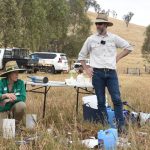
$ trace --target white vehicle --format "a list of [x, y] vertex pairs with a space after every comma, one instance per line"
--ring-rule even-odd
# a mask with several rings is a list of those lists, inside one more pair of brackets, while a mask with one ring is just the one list
[[[77, 70], [78, 68], [82, 66], [79, 60], [75, 60], [77, 61], [73, 64], [73, 69]], [[87, 59], [84, 61], [87, 63], [85, 64], [89, 66], [90, 65], [90, 61], [91, 60]]]
[[27, 49], [23, 48], [0, 48], [0, 69], [2, 69], [6, 66], [4, 65], [9, 61], [15, 60], [17, 63], [19, 67], [21, 67], [26, 68], [28, 60], [29, 60], [29, 51]]
[[61, 73], [63, 71], [67, 71], [68, 73], [68, 61], [66, 56], [67, 55], [63, 53], [49, 52], [35, 52], [30, 55], [32, 59], [37, 59], [40, 61], [38, 62], [40, 65], [47, 66], [51, 66], [49, 72], [52, 73]]

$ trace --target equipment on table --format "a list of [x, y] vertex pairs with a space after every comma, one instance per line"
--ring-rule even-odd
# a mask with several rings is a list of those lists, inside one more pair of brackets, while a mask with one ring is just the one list
[[26, 76], [31, 79], [32, 82], [37, 83], [48, 83], [48, 78], [47, 77], [35, 76]]

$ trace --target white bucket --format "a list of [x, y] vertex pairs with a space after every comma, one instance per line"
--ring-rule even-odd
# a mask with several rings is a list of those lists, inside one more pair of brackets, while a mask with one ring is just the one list
[[36, 125], [37, 119], [37, 115], [35, 114], [27, 114], [26, 117], [26, 128], [30, 128], [31, 129], [35, 127]]
[[10, 139], [15, 137], [15, 119], [3, 119], [3, 137], [7, 139]]
[[96, 95], [92, 95], [88, 96], [84, 96], [82, 99], [84, 105], [85, 104], [89, 107], [93, 108], [94, 109], [98, 109], [97, 104], [98, 106], [97, 102], [97, 98]]

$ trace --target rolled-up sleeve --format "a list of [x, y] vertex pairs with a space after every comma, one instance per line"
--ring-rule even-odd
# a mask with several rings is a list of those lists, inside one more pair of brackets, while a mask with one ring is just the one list
[[83, 45], [83, 46], [80, 52], [79, 51], [78, 60], [86, 60], [88, 55], [90, 51], [90, 40], [88, 37], [87, 39]]
[[116, 35], [115, 38], [115, 43], [117, 48], [127, 49], [128, 50], [132, 51], [133, 50], [133, 46], [130, 45], [129, 42], [128, 42], [122, 38]]

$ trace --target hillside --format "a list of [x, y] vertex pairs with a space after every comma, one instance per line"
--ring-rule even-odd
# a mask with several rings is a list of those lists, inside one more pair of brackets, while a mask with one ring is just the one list
[[[143, 67], [145, 63], [143, 57], [142, 59], [141, 49], [144, 39], [144, 37], [145, 27], [133, 24], [129, 24], [129, 25], [128, 29], [123, 21], [111, 18], [109, 18], [109, 21], [113, 22], [114, 25], [113, 26], [108, 28], [108, 32], [109, 31], [113, 33], [117, 34], [122, 37], [126, 39], [128, 41], [133, 45], [134, 45], [134, 51], [129, 55], [125, 58], [121, 60], [118, 64], [118, 68], [127, 67], [134, 67], [141, 68]], [[88, 16], [92, 21], [96, 19], [97, 14], [92, 12], [88, 12]], [[93, 25], [91, 27], [91, 31], [92, 33], [96, 32], [95, 24], [93, 22]]]

